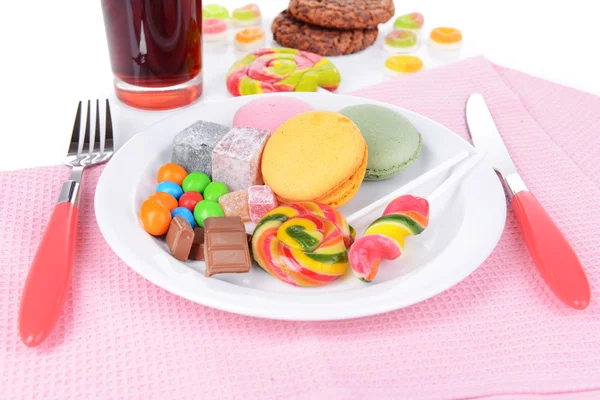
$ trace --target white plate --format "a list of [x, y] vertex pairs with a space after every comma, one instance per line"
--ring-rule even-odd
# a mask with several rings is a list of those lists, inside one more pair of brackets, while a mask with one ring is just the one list
[[[402, 308], [427, 299], [455, 285], [475, 270], [488, 256], [497, 244], [503, 229], [506, 215], [505, 195], [499, 180], [489, 164], [483, 162], [452, 191], [431, 205], [431, 223], [422, 235], [407, 238], [405, 254], [395, 262], [383, 262], [375, 280], [368, 285], [353, 277], [351, 272], [332, 284], [317, 288], [296, 288], [279, 281], [256, 266], [247, 274], [227, 274], [206, 278], [204, 274], [204, 263], [199, 261], [180, 263], [169, 254], [165, 243], [150, 236], [141, 228], [137, 215], [141, 203], [156, 187], [156, 173], [160, 165], [170, 161], [172, 139], [179, 132], [200, 118], [231, 126], [236, 109], [253, 98], [241, 97], [221, 102], [196, 105], [158, 123], [131, 139], [113, 158], [106, 167], [98, 183], [95, 199], [96, 215], [102, 233], [110, 246], [125, 263], [151, 282], [177, 295], [204, 305], [244, 315], [287, 320], [336, 320], [372, 315]], [[317, 109], [337, 111], [346, 106], [367, 103], [384, 105], [400, 112], [410, 120], [423, 135], [423, 151], [419, 159], [397, 177], [386, 181], [364, 183], [356, 197], [339, 210], [345, 215], [349, 215], [437, 165], [461, 151], [475, 152], [474, 148], [452, 131], [433, 121], [410, 111], [386, 104], [350, 96], [324, 94], [300, 93], [287, 95], [309, 102]], [[412, 194], [427, 196], [445, 177], [417, 190]], [[360, 235], [371, 221], [380, 215], [374, 214], [355, 227]]]

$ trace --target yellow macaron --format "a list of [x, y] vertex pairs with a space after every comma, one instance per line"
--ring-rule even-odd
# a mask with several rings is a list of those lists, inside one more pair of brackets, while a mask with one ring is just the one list
[[313, 201], [336, 207], [345, 204], [356, 194], [365, 175], [368, 158], [367, 145], [358, 127], [348, 118], [338, 113], [325, 111], [311, 111], [294, 116], [279, 127], [267, 142], [262, 159], [262, 172], [264, 181], [275, 193], [281, 203], [289, 203], [299, 201]]

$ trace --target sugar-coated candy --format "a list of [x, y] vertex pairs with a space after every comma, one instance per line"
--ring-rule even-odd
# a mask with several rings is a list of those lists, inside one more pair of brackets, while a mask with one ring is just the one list
[[423, 68], [423, 62], [418, 56], [408, 55], [397, 55], [386, 58], [385, 65], [387, 75], [394, 77], [402, 76], [408, 74], [415, 73], [419, 71]]
[[300, 202], [276, 208], [265, 215], [257, 225], [252, 238], [252, 253], [259, 266], [275, 277], [289, 284], [297, 286], [319, 286], [332, 282], [344, 274], [348, 265], [347, 249], [353, 242], [355, 233], [341, 214], [336, 210], [329, 206], [312, 202]]
[[248, 191], [248, 197], [247, 195], [250, 218], [253, 222], [257, 223], [270, 211], [274, 209], [278, 206], [278, 203], [275, 195], [269, 186], [265, 185], [257, 185], [249, 187]]
[[203, 38], [204, 42], [215, 42], [226, 41], [228, 34], [228, 28], [227, 24], [224, 20], [217, 18], [203, 18], [202, 22]]
[[179, 199], [183, 193], [181, 186], [180, 186], [175, 183], [167, 181], [166, 181], [159, 183], [159, 184], [156, 189], [156, 192], [165, 192], [169, 194], [175, 198], [176, 200], [180, 200]]
[[193, 213], [188, 209], [183, 207], [179, 207], [171, 211], [171, 217], [174, 218], [177, 216], [179, 216], [183, 218], [189, 223], [192, 228], [194, 228], [196, 224], [195, 219]]
[[350, 265], [355, 275], [360, 279], [366, 282], [372, 281], [377, 273], [379, 265], [382, 260], [394, 260], [401, 256], [404, 250], [404, 241], [406, 236], [419, 234], [429, 225], [429, 204], [426, 199], [410, 195], [404, 195], [392, 201], [384, 211], [382, 217], [373, 222], [367, 229], [364, 235], [355, 242], [349, 252]]
[[413, 12], [414, 13], [405, 14], [400, 16], [395, 20], [394, 25], [394, 29], [401, 29], [410, 30], [417, 34], [419, 33], [422, 28], [424, 24], [424, 17], [421, 13]]
[[166, 208], [170, 211], [178, 207], [178, 201], [170, 194], [166, 192], [156, 192], [148, 197], [148, 199], [153, 199]]
[[248, 199], [248, 193], [245, 191], [237, 191], [229, 193], [225, 194], [219, 198], [218, 203], [222, 208], [224, 212], [225, 216], [238, 216], [244, 221], [250, 221]]
[[249, 4], [239, 8], [234, 9], [231, 16], [231, 20], [234, 25], [239, 26], [247, 26], [256, 25], [260, 24], [261, 20], [261, 13], [258, 5], [254, 4]]
[[206, 187], [204, 191], [204, 199], [217, 202], [222, 195], [229, 193], [228, 186], [221, 182], [210, 182]]
[[193, 212], [194, 209], [197, 203], [203, 200], [203, 196], [199, 193], [194, 191], [188, 191], [183, 194], [179, 200], [178, 206], [186, 208]]
[[229, 132], [230, 128], [216, 123], [204, 121], [198, 121], [176, 135], [173, 141], [173, 150], [171, 162], [180, 165], [188, 172], [197, 171], [204, 172], [210, 177], [212, 173], [211, 160], [212, 151], [219, 141]]
[[184, 192], [194, 191], [202, 194], [207, 186], [212, 182], [208, 175], [202, 172], [192, 172], [184, 179], [182, 188]]
[[251, 52], [263, 47], [265, 40], [265, 34], [263, 29], [259, 27], [250, 27], [242, 30], [237, 33], [234, 38], [234, 45], [237, 50], [244, 52]]
[[178, 164], [168, 163], [161, 166], [158, 171], [157, 178], [157, 182], [169, 181], [181, 186], [187, 174], [186, 170]]
[[245, 127], [234, 127], [229, 132], [215, 147], [212, 155], [213, 175], [213, 180], [223, 182], [232, 191], [245, 190], [251, 186], [263, 183], [262, 176], [260, 169], [260, 162], [262, 153], [267, 140], [270, 135], [269, 131]]
[[418, 40], [417, 36], [414, 32], [407, 30], [394, 30], [385, 37], [384, 48], [389, 52], [393, 54], [402, 53], [409, 53], [414, 51], [418, 46]]
[[139, 219], [144, 230], [154, 236], [160, 236], [167, 233], [171, 219], [171, 214], [167, 208], [166, 208], [155, 199], [148, 199], [143, 202], [140, 210]]
[[205, 4], [202, 8], [202, 15], [203, 19], [206, 18], [218, 18], [224, 20], [228, 20], [230, 16], [227, 8], [221, 5], [217, 4]]
[[461, 31], [455, 28], [449, 27], [439, 27], [432, 30], [430, 34], [429, 46], [434, 49], [441, 50], [450, 51], [457, 50], [461, 47], [463, 39]]
[[195, 220], [198, 226], [202, 228], [204, 227], [204, 219], [212, 217], [221, 217], [225, 215], [220, 205], [216, 202], [208, 200], [203, 200], [197, 204], [194, 210], [194, 214]]

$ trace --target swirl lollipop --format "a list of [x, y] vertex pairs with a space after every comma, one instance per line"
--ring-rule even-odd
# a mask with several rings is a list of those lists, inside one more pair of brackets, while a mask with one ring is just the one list
[[313, 53], [287, 48], [268, 48], [255, 51], [236, 62], [227, 73], [226, 84], [230, 93], [235, 96], [240, 96], [264, 93], [283, 92], [314, 92], [320, 87], [332, 91], [338, 88], [341, 78], [337, 68], [328, 59]]
[[391, 202], [385, 210], [382, 217], [373, 222], [367, 229], [364, 235], [355, 242], [349, 253], [350, 265], [355, 275], [360, 279], [366, 282], [373, 280], [378, 270], [380, 262], [385, 259], [392, 260], [397, 259], [403, 253], [405, 236], [420, 234], [428, 225], [429, 221], [429, 203], [426, 199], [409, 195], [404, 195]]
[[263, 269], [284, 282], [297, 286], [320, 286], [336, 280], [345, 273], [348, 265], [347, 249], [353, 242], [355, 233], [340, 213], [329, 206], [311, 202], [301, 202], [279, 207], [266, 214], [256, 227], [252, 239], [252, 247], [253, 257]]

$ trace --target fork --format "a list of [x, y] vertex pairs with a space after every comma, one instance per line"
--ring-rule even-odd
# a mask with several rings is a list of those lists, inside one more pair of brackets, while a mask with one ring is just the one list
[[[78, 214], [79, 194], [83, 171], [87, 168], [101, 164], [109, 160], [113, 154], [113, 129], [109, 102], [107, 98], [105, 109], [105, 122], [102, 130], [100, 126], [100, 104], [97, 99], [92, 123], [90, 102], [88, 99], [84, 126], [82, 126], [82, 101], [78, 104], [77, 112], [65, 165], [72, 168], [70, 179], [63, 184], [58, 200], [29, 270], [22, 295], [19, 314], [19, 332], [24, 345], [34, 347], [42, 343], [51, 332], [61, 313], [70, 286], [74, 256]], [[95, 132], [90, 132], [93, 124]]]

